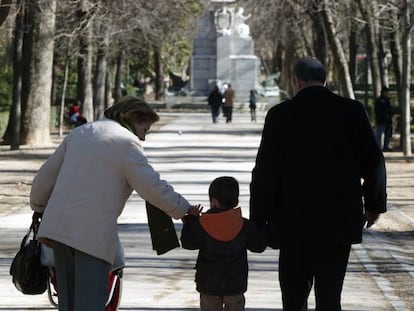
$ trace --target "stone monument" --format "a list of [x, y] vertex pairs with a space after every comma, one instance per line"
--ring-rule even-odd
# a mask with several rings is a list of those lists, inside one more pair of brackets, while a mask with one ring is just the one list
[[193, 43], [193, 51], [191, 59], [190, 87], [194, 95], [205, 96], [217, 85], [221, 87], [225, 84], [231, 83], [236, 92], [236, 96], [239, 100], [246, 101], [250, 90], [255, 88], [257, 83], [259, 60], [254, 54], [254, 43], [250, 35], [250, 28], [246, 22], [250, 17], [250, 15], [245, 15], [243, 8], [235, 6], [236, 0], [209, 0], [204, 13], [199, 19], [196, 34]]

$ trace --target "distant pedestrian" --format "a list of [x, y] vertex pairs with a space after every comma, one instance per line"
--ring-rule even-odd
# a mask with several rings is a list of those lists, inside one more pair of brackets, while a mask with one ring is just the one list
[[389, 95], [389, 90], [386, 86], [382, 86], [381, 94], [375, 101], [375, 109], [376, 131], [376, 137], [378, 144], [383, 151], [389, 151], [390, 147], [389, 145], [392, 135], [392, 109], [390, 100]]
[[223, 109], [225, 110], [226, 122], [227, 123], [231, 123], [232, 121], [232, 114], [235, 96], [235, 92], [230, 83], [228, 86], [226, 90], [224, 92], [224, 104]]
[[253, 121], [256, 122], [256, 110], [257, 104], [256, 91], [254, 90], [250, 90], [249, 103], [250, 112], [251, 118], [252, 123]]
[[230, 310], [234, 311], [245, 310], [245, 300], [244, 293], [247, 289], [248, 269], [247, 250], [255, 252], [262, 252], [266, 246], [265, 240], [259, 233], [254, 223], [242, 217], [240, 207], [238, 207], [239, 186], [237, 181], [234, 177], [223, 176], [215, 179], [210, 185], [209, 189], [210, 209], [199, 217], [187, 215], [183, 219], [183, 226], [181, 240], [183, 248], [194, 250], [199, 250], [196, 266], [196, 274], [195, 278], [196, 288], [200, 295], [200, 306], [202, 311], [211, 311]]
[[223, 97], [217, 85], [215, 87], [210, 93], [208, 97], [208, 105], [210, 106], [212, 118], [213, 123], [217, 123], [220, 111], [220, 107], [222, 106], [223, 98]]
[[378, 220], [380, 213], [386, 212], [386, 173], [384, 157], [376, 142], [372, 129], [363, 106], [360, 102], [336, 95], [325, 87], [326, 71], [322, 64], [314, 58], [306, 57], [298, 61], [294, 66], [292, 86], [295, 94], [293, 98], [271, 108], [267, 113], [250, 186], [250, 217], [259, 227], [268, 228], [270, 247], [279, 248], [279, 278], [282, 295], [283, 310], [307, 310], [308, 297], [313, 285], [317, 310], [341, 311], [342, 288], [352, 244], [361, 243], [364, 223], [368, 229]]

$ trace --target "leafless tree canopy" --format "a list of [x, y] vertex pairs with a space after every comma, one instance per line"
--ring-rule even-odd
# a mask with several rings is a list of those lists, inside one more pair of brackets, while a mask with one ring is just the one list
[[[13, 38], [11, 29], [18, 12], [23, 12], [25, 22], [24, 33], [29, 34], [34, 24], [30, 22], [29, 7], [48, 5], [55, 17], [53, 41], [53, 67], [55, 71], [53, 82], [52, 103], [69, 91], [62, 92], [63, 80], [77, 78], [77, 95], [90, 119], [99, 116], [99, 111], [122, 95], [121, 86], [129, 83], [137, 76], [151, 77], [156, 99], [162, 99], [164, 92], [164, 78], [170, 71], [185, 77], [191, 53], [192, 39], [195, 34], [197, 20], [203, 11], [203, 6], [208, 1], [196, 0], [156, 0], [152, 1], [136, 0], [78, 0], [56, 1], [56, 9], [51, 0], [0, 0], [0, 21], [6, 19], [1, 28], [3, 48], [12, 50]], [[391, 85], [396, 94], [396, 100], [406, 128], [410, 125], [411, 36], [413, 27], [413, 2], [408, 0], [288, 0], [280, 1], [258, 0], [238, 0], [234, 5], [243, 7], [251, 16], [249, 23], [257, 54], [262, 61], [265, 75], [280, 72], [279, 86], [289, 95], [291, 65], [296, 58], [306, 55], [315, 56], [328, 67], [328, 84], [336, 91], [350, 97], [358, 97], [362, 89], [371, 99], [378, 96], [381, 85]], [[63, 67], [68, 69], [68, 78], [62, 78]], [[23, 44], [29, 44], [33, 38], [26, 35]], [[30, 132], [23, 121], [22, 133]], [[28, 101], [23, 96], [23, 113]], [[23, 90], [28, 82], [23, 76]], [[407, 138], [409, 134], [406, 129], [402, 134]], [[411, 148], [407, 142], [406, 153]]]

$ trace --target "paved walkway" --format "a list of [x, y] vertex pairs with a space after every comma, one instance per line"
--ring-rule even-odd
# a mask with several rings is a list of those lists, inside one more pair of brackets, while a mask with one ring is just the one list
[[[250, 122], [248, 113], [235, 113], [233, 124], [212, 124], [210, 114], [204, 113], [168, 114], [169, 122], [148, 136], [145, 146], [149, 160], [164, 179], [168, 180], [174, 187], [193, 203], [200, 203], [208, 208], [207, 188], [211, 180], [220, 175], [232, 175], [240, 181], [240, 203], [244, 216], [248, 216], [248, 188], [263, 124], [264, 114], [260, 111], [257, 123]], [[343, 292], [343, 309], [347, 311], [384, 311], [392, 310], [405, 311], [414, 310], [414, 222], [412, 213], [414, 198], [414, 192], [410, 183], [414, 175], [414, 171], [410, 163], [411, 176], [401, 166], [402, 158], [390, 154], [393, 158], [392, 170], [389, 174], [391, 189], [390, 200], [395, 199], [399, 205], [399, 209], [390, 205], [390, 212], [373, 229], [366, 232], [364, 244], [353, 247]], [[194, 282], [195, 251], [177, 249], [158, 257], [151, 248], [144, 203], [137, 195], [133, 195], [128, 202], [124, 212], [119, 220], [119, 229], [126, 253], [126, 267], [124, 271], [122, 300], [120, 310], [197, 310], [198, 298]], [[0, 310], [52, 310], [46, 294], [34, 296], [24, 296], [13, 287], [8, 271], [12, 258], [29, 223], [31, 214], [27, 204], [27, 198], [14, 204], [2, 204], [0, 194]], [[249, 278], [249, 288], [246, 294], [246, 306], [249, 311], [281, 310], [281, 297], [278, 283], [277, 266], [277, 251], [268, 249], [262, 254], [249, 254], [250, 271]], [[13, 152], [0, 150], [0, 184], [7, 184], [6, 180], [23, 180], [20, 185], [27, 192], [33, 175], [52, 149], [46, 148], [36, 150], [24, 149], [20, 151], [20, 160], [13, 161]], [[403, 195], [397, 185], [406, 185]], [[310, 308], [314, 305], [312, 293], [310, 300]], [[181, 227], [180, 222], [176, 222], [177, 232]], [[162, 118], [168, 115], [161, 114]]]

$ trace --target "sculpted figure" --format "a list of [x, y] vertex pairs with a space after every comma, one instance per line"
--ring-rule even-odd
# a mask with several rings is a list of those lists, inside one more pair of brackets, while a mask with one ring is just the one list
[[244, 11], [244, 8], [240, 7], [239, 7], [237, 11], [234, 15], [234, 21], [232, 27], [235, 33], [236, 33], [242, 38], [249, 38], [250, 36], [250, 30], [249, 26], [244, 22], [251, 17], [251, 14], [247, 15], [243, 15]]

